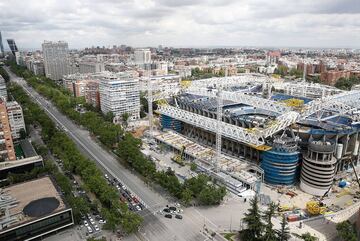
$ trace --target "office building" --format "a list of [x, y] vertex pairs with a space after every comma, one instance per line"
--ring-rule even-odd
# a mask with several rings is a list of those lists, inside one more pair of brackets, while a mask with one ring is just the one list
[[64, 75], [68, 74], [68, 44], [65, 42], [60, 41], [58, 42], [45, 41], [42, 45], [43, 54], [44, 60], [45, 71], [46, 77], [47, 77], [53, 80], [61, 80]]
[[49, 177], [42, 177], [42, 178], [29, 181], [14, 185], [4, 188], [2, 193], [0, 195], [0, 204], [3, 209], [3, 215], [0, 216], [0, 241], [37, 240], [44, 236], [73, 225], [74, 223], [72, 212], [72, 210], [65, 201], [62, 194], [59, 193], [59, 189]]
[[6, 101], [8, 97], [7, 94], [6, 84], [4, 79], [0, 74], [0, 98], [3, 97]]
[[9, 161], [16, 160], [11, 130], [7, 113], [6, 104], [5, 100], [2, 98], [0, 98], [0, 121], [1, 125], [0, 130], [0, 161]]
[[25, 122], [24, 123], [23, 112], [21, 107], [16, 101], [6, 102], [6, 106], [8, 117], [12, 135], [13, 140], [14, 139], [19, 139], [20, 137], [20, 133], [22, 129], [25, 131], [26, 131]]
[[0, 33], [0, 57], [4, 57], [5, 55], [4, 48], [3, 44], [1, 30]]
[[130, 74], [126, 73], [118, 73], [120, 74], [104, 76], [100, 81], [99, 85], [100, 103], [101, 111], [106, 114], [106, 113], [111, 112], [116, 116], [120, 116], [125, 113], [130, 114], [130, 119], [138, 119], [140, 111], [140, 101], [139, 80], [133, 78]]
[[151, 61], [151, 53], [150, 49], [135, 49], [134, 54], [134, 60], [135, 64], [142, 68], [146, 69], [150, 69]]
[[18, 52], [18, 49], [14, 39], [7, 39], [8, 45], [13, 55], [15, 56], [15, 53]]

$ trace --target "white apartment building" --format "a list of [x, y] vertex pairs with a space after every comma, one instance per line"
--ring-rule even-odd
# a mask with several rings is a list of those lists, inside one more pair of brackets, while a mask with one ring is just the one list
[[151, 64], [151, 53], [150, 49], [135, 49], [134, 54], [134, 60], [135, 64], [142, 68], [145, 68]]
[[80, 73], [95, 73], [105, 71], [105, 66], [103, 62], [81, 62], [80, 61], [79, 66]]
[[120, 116], [125, 113], [130, 114], [130, 119], [138, 119], [140, 116], [140, 99], [139, 80], [133, 78], [130, 74], [126, 73], [118, 73], [116, 74], [111, 74], [102, 77], [99, 84], [100, 106], [102, 112], [106, 114], [106, 113], [111, 112], [116, 116]]
[[65, 42], [60, 41], [58, 42], [45, 41], [42, 45], [42, 49], [44, 58], [45, 73], [47, 77], [53, 80], [58, 80], [62, 79], [63, 76], [68, 74], [69, 73], [68, 68], [68, 44]]
[[20, 130], [22, 129], [26, 130], [25, 124], [23, 116], [23, 112], [21, 107], [16, 101], [12, 101], [10, 102], [6, 102], [6, 108], [8, 116], [11, 133], [13, 139], [19, 139], [20, 137]]
[[3, 97], [6, 101], [8, 97], [7, 93], [6, 84], [4, 79], [0, 74], [0, 98]]

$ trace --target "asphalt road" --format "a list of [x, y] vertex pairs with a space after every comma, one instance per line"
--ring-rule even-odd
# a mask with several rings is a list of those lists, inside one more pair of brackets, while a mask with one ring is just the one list
[[[56, 109], [52, 104], [37, 93], [34, 89], [27, 85], [24, 79], [18, 77], [5, 67], [9, 74], [12, 81], [22, 86], [29, 96], [39, 104], [46, 112], [67, 134], [76, 144], [84, 154], [94, 161], [106, 172], [126, 185], [128, 189], [140, 198], [147, 208], [139, 213], [144, 217], [144, 222], [139, 232], [134, 235], [127, 238], [127, 240], [135, 240], [158, 241], [165, 240], [198, 241], [208, 240], [208, 237], [200, 232], [203, 227], [202, 221], [196, 221], [196, 219], [184, 217], [184, 220], [167, 219], [155, 212], [163, 208], [168, 202], [168, 200], [149, 187], [136, 175], [121, 165], [113, 154], [102, 148], [96, 141], [92, 139], [89, 132], [81, 128]], [[221, 237], [217, 236], [214, 240], [225, 240]]]

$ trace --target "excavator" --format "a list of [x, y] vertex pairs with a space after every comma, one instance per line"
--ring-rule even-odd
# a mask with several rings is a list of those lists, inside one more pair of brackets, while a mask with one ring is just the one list
[[182, 146], [180, 154], [173, 156], [171, 159], [175, 162], [182, 166], [186, 165], [184, 163], [184, 154], [186, 147], [184, 146]]

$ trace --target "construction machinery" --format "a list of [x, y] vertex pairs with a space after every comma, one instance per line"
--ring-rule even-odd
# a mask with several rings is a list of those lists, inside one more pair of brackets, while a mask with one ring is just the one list
[[171, 160], [177, 163], [182, 166], [186, 165], [184, 163], [184, 156], [185, 152], [184, 154], [186, 148], [187, 147], [183, 146], [182, 147], [180, 154], [178, 154], [174, 156], [170, 159], [173, 159]]
[[321, 201], [320, 201], [313, 200], [306, 203], [306, 208], [308, 213], [313, 216], [322, 214], [321, 215], [325, 214], [325, 213], [327, 209], [326, 205]]

